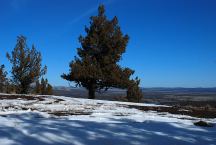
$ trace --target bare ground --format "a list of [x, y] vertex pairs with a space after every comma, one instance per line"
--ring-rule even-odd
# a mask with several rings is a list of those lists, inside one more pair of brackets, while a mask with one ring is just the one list
[[[167, 113], [175, 114], [188, 115], [193, 117], [206, 118], [216, 118], [216, 108], [211, 106], [193, 105], [188, 105], [187, 103], [184, 105], [179, 105], [181, 104], [175, 105], [177, 104], [171, 104], [168, 106], [145, 106], [127, 105], [120, 105], [123, 107], [133, 108], [138, 109], [144, 111], [154, 111], [162, 113], [169, 112]], [[43, 101], [46, 96], [25, 95], [24, 95], [0, 95], [0, 99], [15, 99], [34, 100]], [[57, 111], [53, 112], [49, 112], [47, 113], [52, 114], [58, 116], [77, 115], [89, 115], [93, 112], [75, 111], [64, 111], [58, 112], [60, 111]], [[57, 103], [61, 101], [66, 101], [62, 99], [57, 99], [52, 103]], [[24, 107], [22, 109], [24, 110], [29, 109]], [[100, 105], [104, 105], [102, 104], [97, 104]], [[12, 107], [14, 106], [9, 106]]]

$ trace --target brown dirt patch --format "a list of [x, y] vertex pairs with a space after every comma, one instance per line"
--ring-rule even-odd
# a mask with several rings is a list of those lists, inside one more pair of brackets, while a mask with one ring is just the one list
[[133, 108], [144, 111], [150, 111], [163, 112], [167, 112], [173, 114], [190, 115], [188, 116], [203, 118], [216, 118], [216, 109], [208, 109], [201, 107], [186, 107], [172, 106], [168, 107], [160, 106], [142, 106], [128, 105], [129, 108]]
[[77, 111], [73, 112], [61, 111], [57, 111], [53, 112], [50, 112], [48, 113], [56, 116], [63, 116], [76, 115], [91, 115], [92, 113], [93, 112], [89, 112]]
[[20, 99], [31, 100], [35, 100], [44, 101], [44, 100], [43, 96], [39, 96], [27, 95], [0, 95], [0, 100], [7, 99], [11, 100], [12, 99], [19, 99], [22, 98]]

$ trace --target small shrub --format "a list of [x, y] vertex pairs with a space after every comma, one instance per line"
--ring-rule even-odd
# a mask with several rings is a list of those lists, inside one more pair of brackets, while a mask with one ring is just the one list
[[131, 82], [129, 86], [128, 87], [127, 94], [127, 98], [129, 102], [140, 102], [143, 96], [142, 91], [139, 87], [140, 80], [137, 78], [134, 79], [136, 80], [131, 80]]
[[198, 126], [207, 127], [213, 127], [213, 124], [205, 122], [206, 121], [197, 121], [199, 122], [195, 122], [194, 125]]

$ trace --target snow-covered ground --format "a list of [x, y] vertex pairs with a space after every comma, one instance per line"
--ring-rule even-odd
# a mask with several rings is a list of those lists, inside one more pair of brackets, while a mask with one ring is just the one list
[[[50, 96], [45, 96], [44, 100], [40, 100], [9, 99], [0, 100], [0, 145], [196, 145], [216, 145], [216, 127], [202, 127], [194, 126], [193, 123], [200, 120], [200, 119], [188, 116], [176, 115], [165, 113], [159, 113], [150, 111], [146, 112], [132, 108], [127, 107], [127, 105], [152, 106], [158, 106], [153, 104], [141, 104], [121, 102], [106, 101], [82, 99], [64, 97]], [[214, 124], [216, 123], [216, 119], [201, 119]]]

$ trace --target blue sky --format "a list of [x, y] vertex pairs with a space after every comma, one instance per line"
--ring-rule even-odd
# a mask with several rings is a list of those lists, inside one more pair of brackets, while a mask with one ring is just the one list
[[216, 0], [0, 0], [0, 64], [5, 64], [8, 70], [11, 68], [5, 56], [6, 52], [10, 52], [14, 48], [17, 36], [22, 34], [28, 38], [28, 45], [35, 44], [36, 48], [42, 53], [43, 59], [43, 64], [48, 65], [48, 72], [46, 76], [52, 85], [68, 85], [68, 82], [60, 78], [60, 75], [69, 71], [68, 63], [73, 59], [76, 54], [76, 48], [80, 46], [78, 42], [78, 38], [80, 34], [84, 34], [84, 26], [89, 24], [89, 16], [97, 14], [97, 8], [99, 4], [105, 4], [107, 17], [111, 19], [114, 15], [118, 17], [123, 33], [130, 35], [130, 40], [126, 51], [120, 63], [121, 65], [130, 67], [136, 71], [135, 76], [141, 77], [141, 87], [216, 87]]

